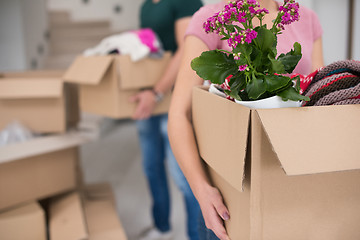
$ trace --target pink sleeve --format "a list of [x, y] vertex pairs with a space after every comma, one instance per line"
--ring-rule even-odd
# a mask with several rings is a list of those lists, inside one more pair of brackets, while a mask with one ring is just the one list
[[193, 15], [186, 32], [185, 37], [190, 35], [198, 37], [201, 40], [208, 46], [209, 50], [213, 50], [217, 48], [218, 46], [218, 35], [211, 33], [207, 34], [204, 30], [203, 28], [203, 24], [207, 19], [215, 14], [214, 10], [208, 6], [205, 6], [201, 8]]
[[310, 18], [312, 22], [311, 24], [312, 24], [313, 37], [313, 41], [315, 41], [322, 36], [323, 32], [323, 30], [321, 24], [317, 15], [314, 11], [310, 10], [311, 18]]

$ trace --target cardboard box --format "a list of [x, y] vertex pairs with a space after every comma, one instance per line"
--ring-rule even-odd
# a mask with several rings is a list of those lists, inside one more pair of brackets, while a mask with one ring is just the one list
[[91, 240], [127, 240], [126, 234], [117, 214], [115, 200], [112, 190], [110, 185], [106, 183], [102, 184], [98, 184], [92, 185], [87, 186], [86, 191], [84, 204], [85, 208], [85, 216], [86, 216], [90, 239]]
[[78, 161], [78, 146], [87, 141], [78, 134], [74, 133], [67, 134], [36, 138], [29, 141], [15, 144], [11, 144], [0, 148], [0, 210], [6, 208], [31, 200], [40, 199], [64, 192], [75, 188], [77, 184], [77, 176], [76, 176]]
[[[137, 104], [128, 102], [130, 97], [143, 88], [150, 88], [158, 81], [165, 70], [171, 58], [171, 53], [166, 53], [162, 59], [144, 59], [133, 63], [128, 55], [121, 55], [97, 56], [87, 57], [81, 56], [77, 57], [64, 76], [65, 81], [80, 84], [80, 107], [82, 111], [112, 118], [131, 118]], [[155, 107], [154, 114], [167, 113], [170, 102], [170, 93]]]
[[61, 78], [63, 73], [57, 72], [46, 72], [42, 71], [38, 72], [15, 72], [3, 73], [0, 79], [0, 113], [0, 129], [4, 128], [8, 124], [16, 120], [18, 121], [34, 132], [41, 133], [60, 133], [65, 132], [68, 128], [76, 126], [79, 119], [78, 95], [78, 90], [76, 85], [65, 83]]
[[51, 200], [50, 204], [49, 213], [49, 230], [50, 240], [84, 240], [88, 239], [88, 233], [83, 210], [83, 205], [80, 194], [76, 192], [74, 192], [58, 196]]
[[360, 239], [359, 223], [360, 219], [360, 160], [359, 136], [360, 130], [357, 126], [360, 118], [360, 105], [333, 106], [252, 110], [212, 94], [201, 88], [193, 88], [193, 121], [200, 154], [206, 163], [214, 183], [220, 190], [229, 209], [231, 220], [226, 222], [226, 227], [231, 239], [274, 240], [302, 240], [306, 239], [349, 240]]
[[127, 238], [125, 232], [117, 215], [114, 196], [111, 188], [109, 184], [95, 184], [91, 185], [87, 185], [82, 192], [74, 192], [62, 195], [51, 199], [50, 204], [49, 216], [50, 236], [51, 240], [63, 239], [72, 240], [81, 240], [85, 239], [92, 240], [126, 240]]
[[0, 239], [7, 240], [47, 240], [46, 233], [45, 214], [43, 210], [40, 205], [36, 202], [32, 202], [20, 206], [2, 213], [0, 213]]

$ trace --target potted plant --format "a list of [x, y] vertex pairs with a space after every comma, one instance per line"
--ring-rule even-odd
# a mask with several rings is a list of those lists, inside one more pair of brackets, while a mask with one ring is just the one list
[[[301, 51], [301, 45], [297, 42], [293, 43], [293, 48], [289, 53], [277, 55], [277, 35], [284, 31], [284, 26], [298, 20], [299, 16], [298, 10], [300, 5], [293, 0], [285, 0], [282, 6], [279, 7], [279, 12], [277, 16], [273, 21], [272, 27], [268, 29], [266, 24], [263, 24], [264, 16], [270, 12], [266, 8], [261, 8], [257, 1], [253, 0], [235, 0], [226, 5], [223, 10], [208, 19], [204, 24], [204, 30], [208, 33], [215, 33], [222, 36], [222, 40], [227, 41], [232, 51], [218, 50], [213, 50], [204, 52], [198, 57], [192, 60], [191, 66], [201, 78], [212, 81], [210, 82], [220, 85], [229, 98], [232, 98], [238, 101], [252, 101], [264, 99], [276, 96], [283, 101], [307, 101], [310, 99], [304, 96], [299, 93], [300, 87], [300, 78], [292, 78], [286, 75], [292, 73], [302, 56]], [[258, 19], [260, 23], [258, 27], [254, 27], [253, 22], [254, 17]]]

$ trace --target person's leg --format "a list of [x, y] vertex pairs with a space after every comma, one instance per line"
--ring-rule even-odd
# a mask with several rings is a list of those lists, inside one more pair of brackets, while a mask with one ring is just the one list
[[148, 119], [136, 121], [141, 149], [143, 158], [143, 167], [148, 183], [153, 202], [152, 211], [153, 220], [156, 228], [162, 232], [166, 232], [170, 230], [170, 199], [165, 167], [164, 143], [161, 135], [160, 122], [160, 116], [155, 116]]
[[162, 115], [161, 124], [161, 131], [163, 135], [165, 144], [166, 151], [166, 155], [168, 162], [169, 169], [172, 177], [173, 177], [175, 183], [178, 187], [182, 193], [184, 197], [185, 203], [187, 221], [187, 229], [188, 235], [191, 240], [197, 240], [199, 239], [197, 226], [197, 222], [198, 216], [200, 209], [199, 205], [196, 199], [193, 194], [191, 189], [176, 160], [172, 152], [169, 142], [167, 132], [167, 115]]

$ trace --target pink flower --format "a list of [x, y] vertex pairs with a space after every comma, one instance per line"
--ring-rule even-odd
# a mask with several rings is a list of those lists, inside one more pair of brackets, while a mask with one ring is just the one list
[[257, 37], [257, 33], [256, 31], [251, 29], [247, 29], [245, 32], [246, 36], [245, 38], [245, 42], [249, 43], [250, 44], [254, 38], [255, 39]]
[[259, 5], [257, 1], [255, 0], [247, 0], [247, 3], [250, 5], [255, 6], [255, 7]]
[[240, 12], [237, 17], [238, 21], [241, 23], [242, 23], [246, 22], [247, 18], [246, 20], [246, 13], [244, 12]]
[[239, 71], [245, 71], [247, 69], [248, 65], [240, 65], [239, 67]]
[[279, 11], [283, 14], [281, 18], [282, 18], [281, 24], [283, 25], [287, 25], [291, 24], [291, 23], [299, 20], [299, 4], [297, 3], [293, 0], [285, 0], [284, 3], [284, 5], [279, 7]]

